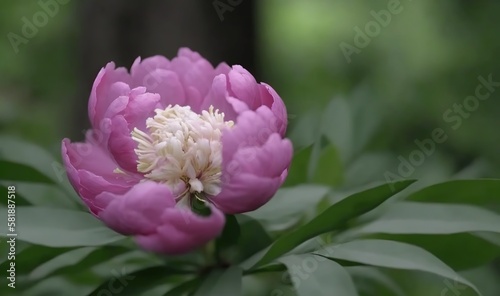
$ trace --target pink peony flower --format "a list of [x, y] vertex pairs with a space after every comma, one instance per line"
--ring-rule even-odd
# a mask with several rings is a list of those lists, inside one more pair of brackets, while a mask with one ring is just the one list
[[[256, 210], [271, 198], [286, 178], [292, 155], [292, 144], [284, 136], [287, 124], [287, 114], [283, 101], [269, 85], [256, 82], [253, 76], [241, 66], [230, 67], [223, 62], [215, 68], [197, 53], [183, 47], [172, 61], [160, 56], [135, 61], [129, 72], [110, 63], [100, 71], [92, 88], [88, 108], [92, 128], [87, 134], [85, 143], [71, 143], [67, 138], [62, 141], [62, 155], [70, 182], [94, 215], [115, 231], [133, 236], [141, 247], [155, 252], [173, 254], [191, 251], [218, 236], [224, 227], [225, 215]], [[200, 203], [209, 209], [207, 214], [198, 213]]]

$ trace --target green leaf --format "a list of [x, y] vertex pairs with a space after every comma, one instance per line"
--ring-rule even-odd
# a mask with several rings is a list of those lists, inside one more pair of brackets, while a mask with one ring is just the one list
[[480, 179], [478, 180], [455, 180], [437, 184], [430, 186], [412, 194], [406, 198], [406, 200], [413, 201], [426, 201], [442, 203], [456, 203], [486, 206], [495, 205], [496, 209], [500, 211], [499, 205], [500, 187], [500, 180], [496, 179]]
[[266, 264], [291, 250], [307, 240], [321, 234], [339, 229], [345, 226], [348, 221], [375, 208], [390, 197], [408, 186], [414, 182], [412, 179], [404, 181], [380, 185], [351, 195], [335, 203], [308, 223], [277, 239], [263, 255], [260, 259], [254, 258], [258, 261], [251, 267], [255, 267]]
[[[100, 296], [105, 295], [105, 292], [113, 292], [112, 295], [138, 295], [155, 287], [166, 283], [169, 278], [180, 275], [178, 270], [170, 268], [167, 266], [153, 266], [130, 273], [126, 273], [124, 269], [120, 271], [115, 270], [110, 273], [114, 276], [112, 278], [104, 282], [87, 296]], [[109, 291], [112, 286], [114, 291]]]
[[[44, 263], [65, 252], [72, 250], [72, 248], [55, 248], [33, 245], [31, 245], [26, 248], [22, 250], [16, 247], [16, 275], [23, 275], [27, 274], [32, 271], [38, 266]], [[0, 266], [0, 270], [4, 270], [8, 269], [9, 261], [4, 261]]]
[[357, 232], [365, 234], [374, 233], [407, 234], [449, 234], [465, 232], [493, 232], [500, 233], [500, 216], [493, 212], [477, 207], [465, 205], [439, 204], [415, 202], [400, 202], [393, 205], [380, 217], [376, 220], [362, 227]]
[[322, 121], [322, 134], [326, 136], [329, 141], [337, 148], [344, 163], [351, 157], [352, 151], [352, 144], [353, 126], [351, 110], [349, 105], [345, 99], [341, 98], [335, 98], [327, 106], [323, 114]]
[[2, 185], [7, 186], [12, 185], [16, 187], [16, 200], [23, 199], [27, 201], [23, 204], [16, 202], [17, 206], [25, 205], [44, 206], [52, 206], [60, 208], [66, 208], [79, 209], [75, 201], [79, 200], [74, 196], [70, 198], [69, 194], [62, 190], [57, 186], [50, 184], [23, 182], [8, 182], [2, 181], [0, 187], [1, 190]]
[[323, 199], [328, 192], [330, 188], [320, 185], [301, 185], [293, 187], [281, 188], [269, 202], [257, 210], [244, 214], [262, 222], [267, 226], [275, 230], [281, 230], [297, 222], [308, 212], [314, 211], [319, 202]]
[[192, 295], [187, 293], [197, 289], [202, 282], [202, 277], [198, 277], [191, 280], [187, 281], [186, 281], [176, 286], [170, 290], [165, 293], [164, 296], [181, 296]]
[[486, 233], [500, 237], [500, 216], [485, 209], [464, 205], [439, 204], [408, 202], [401, 202], [393, 205], [378, 219], [359, 228], [346, 233], [346, 235], [356, 237], [369, 235], [371, 237], [401, 241], [419, 246], [429, 251], [453, 268], [459, 270], [475, 267], [486, 263], [500, 255], [500, 243], [496, 243], [483, 237]]
[[377, 268], [365, 266], [354, 266], [350, 267], [346, 267], [349, 273], [352, 277], [356, 286], [360, 292], [366, 292], [367, 295], [387, 295], [404, 296], [406, 295], [396, 281], [388, 275], [383, 272]]
[[297, 151], [305, 148], [312, 145], [317, 139], [320, 134], [320, 123], [321, 117], [317, 115], [320, 113], [316, 110], [311, 110], [306, 113], [302, 115], [298, 121], [294, 124], [293, 128], [289, 134], [289, 138], [290, 138], [292, 142], [294, 147]]
[[223, 230], [221, 235], [216, 239], [215, 244], [215, 250], [217, 258], [222, 258], [226, 259], [232, 257], [231, 255], [237, 252], [237, 243], [239, 239], [240, 235], [240, 227], [236, 218], [234, 215], [226, 215], [226, 222]]
[[[74, 200], [78, 202], [77, 196], [68, 181], [66, 175], [66, 171], [63, 165], [58, 161], [48, 152], [34, 144], [10, 137], [4, 136], [0, 136], [0, 143], [2, 143], [0, 150], [0, 167], [2, 167], [0, 174], [0, 180], [8, 180], [50, 183], [57, 184], [67, 192], [69, 196], [74, 198]], [[13, 167], [13, 171], [9, 171], [8, 167]], [[7, 166], [4, 167], [4, 161]]]
[[27, 165], [13, 162], [4, 160], [0, 160], [0, 166], [3, 170], [0, 170], [0, 180], [19, 181], [24, 181], [46, 183], [54, 183], [51, 179], [41, 173], [32, 167]]
[[[16, 207], [16, 225], [17, 239], [35, 244], [54, 247], [100, 246], [108, 244], [124, 238], [124, 236], [117, 234], [106, 227], [96, 218], [90, 214], [84, 212], [71, 210], [57, 209], [38, 207]], [[7, 231], [5, 222], [0, 225], [0, 234], [5, 235]], [[6, 211], [0, 211], [0, 220], [7, 221], [6, 215]]]
[[286, 265], [296, 291], [299, 296], [309, 296], [313, 295], [324, 296], [338, 295], [347, 296], [354, 296], [358, 295], [352, 279], [346, 269], [334, 261], [330, 261], [320, 256], [308, 254], [302, 255], [290, 255], [279, 259], [279, 261]]
[[[313, 148], [313, 146], [308, 147], [301, 150], [296, 150], [291, 163], [288, 175], [284, 184], [284, 186], [291, 186], [307, 182], [308, 180], [308, 169], [310, 165], [310, 161]], [[298, 149], [295, 146], [294, 149]]]
[[[0, 182], [0, 195], [4, 198], [0, 198], [0, 204], [3, 205], [7, 206], [9, 203], [9, 199], [12, 200], [11, 203], [14, 202], [16, 206], [23, 206], [30, 205], [30, 203], [21, 193], [20, 195], [17, 189], [18, 189], [16, 186], [15, 194], [12, 195], [8, 192], [13, 192], [7, 189], [10, 185], [8, 182], [4, 187], [4, 182]], [[11, 197], [12, 198], [8, 198], [8, 195], [11, 195]]]
[[396, 159], [395, 155], [388, 153], [366, 153], [361, 155], [352, 161], [347, 168], [345, 174], [345, 186], [357, 186], [371, 182], [382, 181], [384, 180], [384, 174], [391, 165]]
[[381, 121], [379, 101], [374, 96], [374, 92], [368, 88], [363, 86], [357, 88], [350, 96], [347, 102], [351, 108], [353, 126], [352, 137], [352, 153], [355, 154], [359, 153], [369, 142], [377, 131]]
[[337, 149], [333, 146], [329, 145], [324, 148], [320, 148], [320, 142], [317, 142], [314, 146], [311, 158], [310, 175], [310, 180], [314, 183], [327, 185], [331, 186], [338, 185], [342, 182], [343, 178], [343, 166], [338, 153]]
[[263, 226], [259, 222], [248, 216], [244, 215], [236, 215], [240, 228], [240, 235], [238, 241], [238, 257], [234, 262], [240, 262], [269, 246], [272, 242], [271, 238]]
[[481, 236], [484, 234], [497, 235], [498, 239], [500, 236], [494, 233], [456, 233], [458, 234], [438, 235], [410, 234], [383, 234], [368, 236], [371, 238], [376, 238], [390, 240], [394, 240], [418, 246], [428, 251], [433, 254], [449, 266], [455, 270], [464, 270], [474, 268], [491, 262], [496, 258], [500, 256], [500, 244], [496, 244]]
[[193, 296], [215, 296], [228, 295], [235, 296], [242, 295], [242, 271], [238, 266], [233, 266], [223, 271], [215, 270], [208, 276], [200, 287]]
[[49, 260], [38, 266], [30, 273], [29, 278], [31, 280], [40, 280], [44, 278], [48, 278], [49, 276], [61, 274], [72, 274], [77, 273], [83, 270], [87, 270], [112, 258], [127, 252], [131, 250], [127, 248], [118, 246], [105, 246], [100, 248], [92, 247], [88, 247], [80, 248], [63, 253], [56, 257]]
[[[0, 150], [0, 165], [2, 168], [0, 175], [0, 179], [7, 180], [32, 181], [36, 182], [57, 183], [62, 180], [61, 176], [58, 176], [53, 169], [54, 163], [57, 163], [53, 157], [47, 152], [41, 148], [33, 144], [17, 139], [0, 135], [0, 143], [2, 143]], [[26, 175], [24, 176], [16, 174], [26, 173]], [[9, 171], [9, 169], [13, 169], [15, 171]], [[3, 178], [5, 174], [7, 178]]]
[[383, 240], [357, 240], [346, 243], [327, 246], [316, 253], [322, 256], [335, 260], [339, 260], [389, 268], [420, 271], [435, 274], [448, 279], [455, 280], [472, 288], [479, 296], [481, 294], [474, 285], [462, 277], [441, 261], [430, 253], [423, 249], [409, 244], [399, 242]]

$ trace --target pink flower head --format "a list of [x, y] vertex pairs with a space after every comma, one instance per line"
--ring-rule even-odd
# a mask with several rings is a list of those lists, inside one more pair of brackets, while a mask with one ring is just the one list
[[[284, 136], [287, 124], [287, 114], [283, 101], [269, 85], [256, 82], [253, 76], [241, 66], [230, 67], [223, 62], [215, 68], [197, 53], [183, 47], [172, 61], [160, 56], [135, 61], [129, 72], [110, 63], [99, 72], [92, 88], [88, 108], [92, 129], [88, 132], [84, 143], [71, 143], [67, 138], [62, 141], [62, 155], [70, 182], [94, 215], [111, 228], [125, 235], [132, 235], [141, 247], [155, 252], [172, 254], [188, 252], [218, 236], [224, 227], [225, 215], [256, 210], [271, 198], [286, 178], [292, 155], [292, 144]], [[208, 214], [200, 214], [192, 207], [200, 202], [208, 208]]]

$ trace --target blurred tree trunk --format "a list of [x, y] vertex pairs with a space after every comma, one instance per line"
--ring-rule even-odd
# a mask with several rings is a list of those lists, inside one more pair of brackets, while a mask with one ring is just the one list
[[83, 130], [89, 127], [86, 105], [92, 84], [100, 68], [110, 61], [114, 61], [117, 65], [129, 68], [137, 56], [146, 57], [157, 54], [162, 54], [169, 58], [175, 56], [179, 47], [187, 46], [199, 52], [215, 65], [222, 61], [232, 64], [240, 64], [255, 74], [255, 0], [151, 0], [135, 1], [113, 0], [87, 0], [78, 3], [79, 21], [81, 25], [80, 40], [80, 87], [74, 112], [73, 135], [81, 139]]

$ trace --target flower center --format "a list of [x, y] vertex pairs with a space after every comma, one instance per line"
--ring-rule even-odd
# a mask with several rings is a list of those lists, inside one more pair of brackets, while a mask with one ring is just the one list
[[156, 115], [146, 120], [147, 131], [142, 131], [136, 128], [131, 133], [132, 139], [139, 144], [135, 152], [138, 157], [138, 163], [137, 168], [147, 179], [167, 184], [177, 196], [176, 200], [180, 201], [187, 196], [193, 196], [197, 198], [206, 195], [217, 195], [221, 190], [222, 145], [221, 140], [222, 130], [233, 125], [233, 121], [224, 121], [224, 114], [210, 106], [208, 111], [203, 110], [201, 114], [194, 113], [189, 106], [170, 105], [165, 109], [155, 109]]

